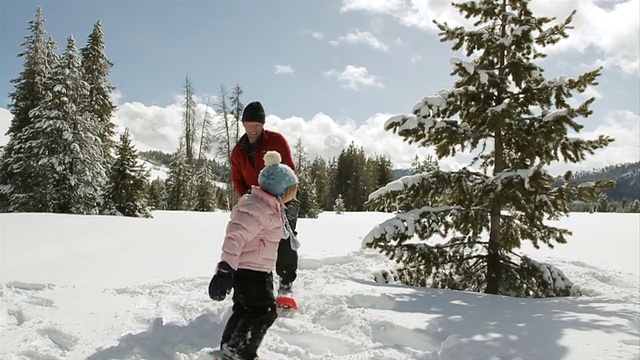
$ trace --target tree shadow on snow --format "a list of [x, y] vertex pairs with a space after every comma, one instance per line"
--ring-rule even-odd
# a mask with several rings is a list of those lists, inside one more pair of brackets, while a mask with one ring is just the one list
[[121, 337], [118, 345], [103, 349], [87, 357], [87, 360], [102, 360], [138, 358], [150, 360], [160, 360], [173, 359], [175, 353], [196, 353], [205, 348], [214, 348], [218, 347], [220, 339], [226, 320], [212, 313], [205, 313], [192, 320], [186, 325], [164, 323], [162, 317], [158, 317], [153, 320], [148, 330], [135, 334], [128, 334]]
[[[569, 348], [559, 342], [567, 332], [574, 331], [601, 335], [616, 334], [619, 338], [638, 339], [638, 331], [633, 326], [633, 322], [637, 317], [637, 310], [633, 309], [634, 305], [625, 306], [613, 300], [595, 297], [573, 297], [537, 299], [531, 298], [514, 298], [476, 293], [425, 288], [409, 288], [415, 290], [407, 294], [405, 285], [381, 284], [350, 278], [351, 281], [377, 287], [389, 288], [388, 294], [377, 296], [359, 294], [353, 295], [347, 300], [351, 307], [366, 307], [410, 313], [421, 313], [433, 316], [429, 322], [436, 322], [441, 332], [447, 335], [457, 335], [474, 358], [483, 359], [495, 357], [534, 359], [548, 358], [561, 359], [568, 355]], [[403, 288], [402, 294], [395, 293], [391, 288]]]

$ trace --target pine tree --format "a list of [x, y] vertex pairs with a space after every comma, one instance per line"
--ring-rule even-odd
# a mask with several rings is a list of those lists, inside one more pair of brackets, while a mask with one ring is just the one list
[[366, 156], [362, 147], [358, 147], [352, 142], [348, 147], [341, 152], [338, 158], [334, 184], [334, 190], [336, 194], [344, 194], [343, 198], [345, 207], [349, 211], [362, 211], [364, 208], [364, 204], [367, 199], [367, 195], [366, 183], [367, 179], [366, 174]]
[[305, 167], [299, 175], [299, 184], [300, 190], [298, 194], [298, 199], [300, 203], [299, 218], [317, 218], [322, 211], [322, 210], [317, 201], [317, 197], [311, 174], [308, 167]]
[[168, 210], [189, 210], [191, 205], [191, 176], [192, 172], [191, 167], [188, 163], [184, 143], [181, 141], [178, 151], [174, 154], [172, 163], [170, 164], [168, 176], [165, 182], [165, 187], [166, 205]]
[[341, 194], [339, 194], [334, 203], [333, 210], [336, 214], [343, 214], [345, 210], [345, 205]]
[[87, 214], [94, 212], [101, 184], [96, 183], [93, 179], [103, 179], [105, 175], [102, 165], [99, 139], [91, 131], [92, 124], [83, 107], [88, 91], [88, 85], [82, 78], [81, 63], [73, 36], [68, 36], [67, 46], [46, 82], [46, 87], [51, 95], [30, 113], [33, 121], [16, 137], [24, 144], [21, 151], [23, 168], [29, 177], [30, 187], [14, 194], [16, 210], [23, 211], [38, 211]]
[[313, 182], [308, 186], [312, 187], [315, 194], [316, 201], [321, 211], [322, 210], [332, 210], [332, 204], [330, 202], [330, 183], [328, 166], [326, 160], [318, 156], [317, 156], [308, 168], [309, 177]]
[[195, 202], [193, 210], [198, 211], [212, 211], [216, 205], [216, 194], [215, 177], [208, 163], [204, 162], [198, 167], [195, 177]]
[[165, 198], [164, 193], [164, 180], [159, 178], [155, 178], [157, 179], [152, 180], [149, 186], [147, 194], [148, 195], [147, 200], [149, 206], [151, 210], [162, 210], [166, 209], [164, 201]]
[[379, 155], [377, 156], [367, 158], [367, 175], [365, 180], [367, 193], [369, 193], [378, 188], [394, 180], [394, 175], [391, 160], [385, 156]]
[[301, 136], [299, 137], [293, 149], [293, 157], [299, 179], [299, 186], [300, 190], [297, 197], [300, 203], [299, 216], [301, 218], [317, 218], [320, 212], [320, 210], [316, 200], [313, 181], [310, 177], [309, 166], [309, 162], [306, 155], [306, 151], [303, 145]]
[[44, 39], [47, 33], [44, 27], [45, 20], [40, 7], [38, 7], [35, 18], [29, 21], [29, 27], [30, 33], [22, 44], [24, 51], [17, 56], [24, 58], [24, 68], [17, 78], [10, 80], [14, 86], [14, 90], [10, 95], [11, 102], [8, 107], [13, 117], [6, 135], [10, 138], [4, 148], [2, 158], [0, 162], [0, 211], [7, 212], [15, 210], [13, 194], [24, 194], [28, 192], [31, 186], [30, 169], [23, 151], [23, 146], [34, 139], [22, 133], [26, 127], [33, 123], [31, 111], [41, 104], [49, 95], [46, 83], [52, 68], [57, 63], [56, 45], [52, 38]]
[[237, 83], [234, 88], [233, 88], [229, 97], [229, 101], [231, 106], [230, 112], [233, 116], [233, 119], [231, 121], [231, 141], [234, 145], [238, 140], [240, 136], [240, 126], [242, 114], [244, 110], [244, 105], [241, 98], [244, 92], [244, 90]]
[[640, 213], [640, 200], [636, 199], [628, 206], [627, 212], [632, 213]]
[[[217, 107], [217, 111], [220, 115], [220, 121], [214, 130], [214, 140], [217, 145], [216, 154], [226, 162], [229, 167], [231, 166], [231, 159], [232, 151], [238, 140], [238, 133], [236, 130], [238, 126], [238, 119], [233, 117], [229, 108], [229, 95], [224, 86], [221, 85], [219, 100]], [[233, 185], [230, 172], [228, 172], [223, 181], [227, 184], [225, 191], [228, 193], [225, 195], [220, 194], [221, 198], [226, 198], [223, 202], [228, 204], [228, 211], [234, 206], [237, 201], [238, 197]]]
[[113, 65], [108, 58], [105, 51], [104, 35], [102, 31], [101, 21], [98, 20], [94, 25], [92, 33], [89, 35], [86, 46], [81, 49], [80, 52], [82, 59], [83, 77], [89, 87], [89, 92], [87, 98], [86, 110], [90, 115], [95, 124], [91, 129], [101, 142], [101, 149], [104, 160], [103, 166], [107, 169], [111, 166], [112, 159], [112, 152], [114, 148], [115, 123], [111, 120], [116, 108], [111, 99], [111, 94], [114, 88], [108, 81], [108, 75]]
[[104, 196], [105, 206], [104, 213], [121, 215], [132, 217], [150, 217], [150, 209], [148, 202], [147, 188], [149, 173], [141, 164], [138, 164], [138, 156], [137, 151], [131, 142], [129, 130], [125, 129], [115, 147], [115, 158], [110, 169]]
[[439, 170], [439, 165], [438, 160], [431, 155], [427, 155], [424, 159], [420, 159], [417, 154], [416, 154], [412, 162], [411, 167], [411, 174], [417, 174], [430, 172], [435, 170]]
[[195, 93], [191, 79], [187, 75], [185, 82], [184, 105], [184, 109], [182, 121], [183, 128], [182, 139], [185, 146], [184, 150], [187, 164], [194, 165], [195, 148], [194, 150], [197, 129], [196, 128], [196, 110]]
[[206, 161], [206, 154], [209, 154], [213, 148], [213, 142], [214, 140], [212, 132], [213, 128], [213, 122], [210, 115], [209, 110], [209, 100], [208, 98], [205, 107], [205, 112], [203, 116], [202, 124], [200, 132], [200, 137], [198, 154], [197, 159], [198, 165], [202, 160]]
[[[458, 151], [480, 151], [473, 163], [481, 170], [467, 168], [453, 172], [435, 171], [403, 178], [400, 186], [384, 188], [370, 195], [369, 207], [394, 212], [406, 200], [420, 196], [426, 204], [433, 203], [444, 189], [449, 192], [446, 206], [427, 206], [402, 213], [373, 229], [362, 244], [378, 249], [403, 265], [400, 274], [403, 281], [410, 284], [519, 296], [554, 296], [571, 294], [571, 284], [558, 270], [515, 253], [523, 241], [531, 241], [536, 248], [543, 244], [553, 248], [555, 243], [565, 244], [570, 231], [546, 225], [546, 219], [555, 220], [569, 213], [569, 201], [593, 199], [597, 191], [611, 184], [599, 182], [578, 187], [571, 185], [572, 172], [564, 174], [565, 184], [553, 187], [554, 179], [543, 168], [556, 161], [580, 162], [589, 154], [608, 145], [613, 140], [605, 135], [593, 140], [577, 139], [569, 130], [579, 132], [583, 127], [574, 119], [589, 116], [593, 98], [573, 108], [566, 99], [595, 85], [601, 69], [592, 70], [575, 78], [561, 76], [546, 80], [542, 69], [535, 61], [547, 56], [540, 50], [565, 38], [574, 14], [561, 23], [549, 26], [554, 19], [533, 16], [527, 0], [480, 0], [452, 5], [466, 17], [477, 19], [472, 30], [437, 23], [442, 41], [454, 41], [453, 51], [464, 49], [470, 61], [453, 59], [453, 74], [458, 77], [453, 89], [441, 91], [436, 96], [426, 97], [413, 107], [413, 115], [397, 115], [387, 121], [386, 129], [396, 132], [408, 142], [434, 147], [438, 157], [453, 156]], [[447, 241], [436, 246], [425, 242], [436, 234]], [[482, 239], [483, 232], [489, 232], [488, 242]], [[415, 235], [424, 242], [410, 242]]]

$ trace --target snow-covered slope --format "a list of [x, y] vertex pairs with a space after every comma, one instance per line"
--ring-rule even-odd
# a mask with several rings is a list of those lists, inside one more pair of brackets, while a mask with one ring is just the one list
[[[550, 359], [637, 359], [640, 354], [639, 218], [638, 214], [575, 214], [559, 223], [575, 231], [569, 243], [550, 250], [523, 249], [537, 259], [551, 262], [592, 295], [579, 298], [519, 299], [472, 293], [410, 287], [374, 281], [375, 275], [392, 266], [381, 254], [359, 248], [361, 237], [390, 214], [372, 213], [322, 214], [319, 219], [299, 219], [299, 237], [302, 242], [299, 279], [295, 282], [295, 292], [302, 309], [292, 317], [281, 316], [267, 334], [260, 352], [264, 360], [326, 359], [375, 360], [408, 359], [457, 360], [476, 359], [527, 360]], [[207, 285], [217, 263], [228, 213], [154, 212], [154, 219], [44, 214], [0, 214], [0, 359], [97, 359], [206, 359], [206, 350], [216, 347], [231, 309], [231, 299], [215, 303], [206, 296]]]

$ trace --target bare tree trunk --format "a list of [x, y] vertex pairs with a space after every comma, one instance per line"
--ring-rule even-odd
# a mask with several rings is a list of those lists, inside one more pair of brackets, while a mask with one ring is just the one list
[[[485, 293], [492, 294], [498, 294], [502, 276], [502, 266], [500, 262], [500, 251], [502, 243], [500, 232], [501, 223], [500, 218], [502, 207], [500, 202], [494, 200], [490, 208], [490, 233], [487, 260], [487, 284], [485, 289]], [[504, 147], [501, 128], [502, 124], [498, 124], [494, 136], [494, 164], [493, 175], [495, 176], [501, 173], [505, 169], [504, 158]], [[503, 0], [504, 15], [502, 21], [502, 25], [501, 32], [504, 37], [506, 33], [506, 0]], [[504, 50], [501, 54], [499, 76], [504, 77], [505, 54]], [[501, 93], [497, 93], [497, 101], [503, 101]]]
[[203, 144], [205, 144], [205, 131], [207, 124], [207, 118], [210, 98], [208, 98], [206, 104], [205, 113], [203, 117], [199, 147], [197, 160], [199, 165], [202, 155]]

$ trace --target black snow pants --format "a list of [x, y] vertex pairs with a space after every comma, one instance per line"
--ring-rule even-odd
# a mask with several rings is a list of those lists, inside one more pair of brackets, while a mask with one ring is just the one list
[[[298, 262], [298, 255], [297, 251], [292, 249], [290, 239], [287, 238], [280, 241], [278, 249], [278, 254], [276, 264], [276, 272], [280, 279], [280, 284], [285, 284], [285, 286], [291, 286], [297, 276]], [[294, 233], [296, 233], [296, 228], [300, 205], [299, 200], [295, 199], [285, 204], [285, 214]]]
[[273, 284], [273, 274], [245, 269], [239, 269], [234, 273], [233, 288], [233, 303], [232, 314], [228, 321], [222, 334], [221, 347], [225, 346], [245, 360], [254, 360], [257, 356], [257, 351], [267, 331], [272, 325], [277, 317], [276, 307]]

